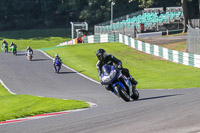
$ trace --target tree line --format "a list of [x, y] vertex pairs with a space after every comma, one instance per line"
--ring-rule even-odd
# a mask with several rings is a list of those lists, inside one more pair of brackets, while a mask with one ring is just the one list
[[115, 18], [144, 9], [150, 7], [164, 7], [164, 10], [166, 7], [181, 6], [182, 1], [187, 1], [187, 7], [189, 13], [188, 16], [194, 16], [198, 7], [196, 7], [195, 2], [196, 0], [0, 0], [0, 30], [11, 29], [22, 29], [43, 28], [47, 28], [70, 27], [70, 21], [77, 22], [84, 21], [88, 22], [89, 26], [91, 26], [103, 22], [110, 20], [111, 10], [111, 3], [112, 1], [116, 4], [113, 7], [113, 14], [114, 18]]

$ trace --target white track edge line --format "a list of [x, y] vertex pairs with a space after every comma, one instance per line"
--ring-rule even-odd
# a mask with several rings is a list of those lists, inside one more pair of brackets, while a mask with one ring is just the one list
[[10, 93], [16, 95], [16, 93], [12, 92], [4, 83], [1, 78], [0, 81], [0, 82], [5, 89]]

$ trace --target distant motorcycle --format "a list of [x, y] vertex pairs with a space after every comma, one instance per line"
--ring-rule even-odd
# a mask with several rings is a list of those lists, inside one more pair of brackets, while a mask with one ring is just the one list
[[58, 61], [60, 60], [58, 59], [57, 58], [54, 64], [54, 68], [56, 73], [60, 73], [58, 72], [60, 71], [62, 62]]
[[26, 56], [28, 60], [32, 61], [33, 56], [33, 52], [31, 51], [27, 51]]
[[133, 90], [131, 81], [123, 74], [122, 74], [121, 70], [116, 69], [115, 66], [111, 65], [104, 65], [102, 68], [101, 81], [103, 85], [112, 85], [112, 92], [117, 95], [117, 96], [122, 98], [123, 100], [127, 102], [131, 100], [131, 99], [136, 100], [138, 100], [139, 97], [139, 93], [137, 89]]
[[17, 46], [15, 45], [16, 46], [11, 46], [11, 52], [15, 55], [17, 55]]
[[2, 48], [2, 50], [6, 53], [8, 53], [8, 46], [7, 45], [3, 45]]

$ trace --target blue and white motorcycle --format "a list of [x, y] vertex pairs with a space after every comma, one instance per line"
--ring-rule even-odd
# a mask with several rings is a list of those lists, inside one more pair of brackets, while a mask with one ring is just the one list
[[58, 61], [60, 60], [58, 59], [57, 58], [54, 64], [54, 68], [56, 73], [60, 73], [59, 72], [61, 68], [62, 62]]
[[137, 89], [133, 89], [131, 81], [123, 74], [122, 74], [121, 70], [116, 69], [115, 66], [111, 65], [104, 65], [102, 68], [101, 81], [102, 85], [111, 85], [112, 87], [112, 92], [117, 95], [117, 96], [122, 98], [123, 100], [127, 102], [131, 100], [131, 99], [136, 100], [138, 100], [139, 96], [139, 93]]

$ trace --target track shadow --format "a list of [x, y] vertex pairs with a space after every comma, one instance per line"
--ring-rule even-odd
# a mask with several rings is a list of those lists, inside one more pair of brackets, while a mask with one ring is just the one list
[[59, 72], [59, 74], [72, 74], [77, 72]]
[[166, 95], [153, 97], [143, 98], [137, 100], [140, 101], [147, 100], [158, 99], [163, 98], [176, 96], [181, 95], [183, 94], [175, 94], [173, 95]]
[[19, 53], [17, 53], [17, 56], [25, 56], [25, 54]]
[[52, 59], [32, 59], [32, 61], [43, 61], [50, 60]]

